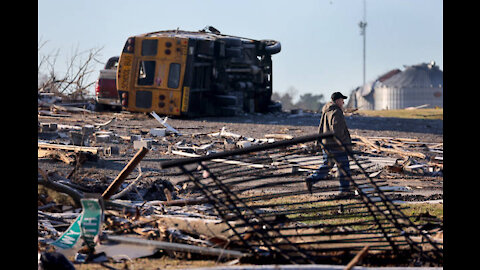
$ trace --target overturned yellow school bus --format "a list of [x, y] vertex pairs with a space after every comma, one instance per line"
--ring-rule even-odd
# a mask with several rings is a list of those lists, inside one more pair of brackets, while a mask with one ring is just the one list
[[258, 112], [262, 113], [280, 109], [280, 105], [271, 101], [272, 89], [272, 55], [280, 52], [281, 48], [280, 42], [272, 40], [257, 40], [222, 34], [213, 27], [207, 27], [199, 31], [168, 30], [149, 33], [128, 37], [120, 57], [117, 72], [117, 88], [123, 109], [128, 111], [139, 112], [149, 112], [154, 111], [159, 114], [193, 117], [215, 115], [230, 116], [245, 112]]

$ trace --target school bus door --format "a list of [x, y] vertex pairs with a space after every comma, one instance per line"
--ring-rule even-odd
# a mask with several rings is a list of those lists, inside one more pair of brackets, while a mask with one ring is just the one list
[[181, 64], [173, 61], [158, 60], [152, 59], [139, 59], [137, 63], [134, 86], [135, 92], [134, 97], [132, 101], [137, 111], [154, 111], [161, 114], [170, 115], [180, 115], [181, 101], [181, 87], [182, 69]]

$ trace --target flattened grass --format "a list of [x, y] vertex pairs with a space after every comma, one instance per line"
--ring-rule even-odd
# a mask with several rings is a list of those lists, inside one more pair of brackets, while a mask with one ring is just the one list
[[443, 120], [443, 108], [435, 108], [433, 109], [417, 109], [407, 110], [403, 109], [399, 110], [361, 110], [357, 111], [359, 115], [365, 116], [380, 117], [404, 118], [413, 119], [428, 119], [432, 120], [436, 119]]
[[[322, 201], [312, 196], [298, 195], [280, 198], [276, 198], [265, 201], [251, 203], [251, 205], [282, 205], [275, 208], [276, 210], [287, 211], [286, 217], [290, 219], [304, 219], [303, 223], [310, 224], [329, 224], [331, 225], [371, 221], [373, 218], [367, 212], [366, 208], [361, 204], [361, 200], [351, 199], [345, 199]], [[443, 221], [443, 204], [416, 203], [400, 204], [399, 206], [402, 212], [416, 224], [425, 224], [424, 220], [416, 221], [417, 216], [427, 213]], [[313, 211], [300, 213], [294, 211], [299, 208], [306, 209], [316, 208]], [[387, 210], [381, 203], [376, 204], [383, 210]], [[343, 204], [343, 208], [339, 207]]]

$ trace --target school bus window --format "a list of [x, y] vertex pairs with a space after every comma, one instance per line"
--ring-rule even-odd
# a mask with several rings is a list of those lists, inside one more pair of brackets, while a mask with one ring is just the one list
[[180, 64], [176, 63], [171, 63], [169, 68], [168, 85], [167, 83], [168, 88], [178, 88], [180, 80], [180, 74], [181, 68]]
[[156, 40], [146, 39], [142, 41], [141, 55], [144, 56], [155, 56], [157, 53], [157, 48], [158, 40]]
[[152, 85], [154, 80], [155, 66], [155, 61], [141, 61], [139, 66], [139, 70], [137, 82], [138, 85]]

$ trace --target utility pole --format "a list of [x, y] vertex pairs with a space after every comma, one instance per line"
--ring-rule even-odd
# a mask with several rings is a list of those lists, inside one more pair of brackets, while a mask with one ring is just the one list
[[366, 0], [363, 0], [364, 12], [363, 17], [363, 21], [360, 21], [359, 26], [361, 30], [360, 34], [363, 36], [363, 85], [365, 85], [366, 81], [365, 82], [366, 74], [366, 28], [367, 24], [366, 19]]

